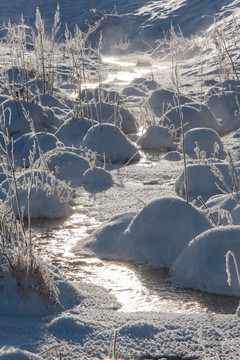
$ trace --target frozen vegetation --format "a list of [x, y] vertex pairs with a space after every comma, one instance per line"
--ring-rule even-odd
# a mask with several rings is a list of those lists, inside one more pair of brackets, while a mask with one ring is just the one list
[[[63, 0], [59, 5], [53, 0], [25, 1], [1, 0], [0, 7], [0, 229], [0, 359], [102, 359], [106, 358], [203, 359], [239, 359], [239, 307], [232, 314], [189, 313], [158, 311], [140, 311], [136, 302], [135, 311], [123, 312], [120, 299], [114, 296], [110, 289], [91, 283], [87, 277], [77, 281], [68, 278], [65, 273], [44, 256], [45, 247], [33, 225], [34, 221], [59, 219], [57, 231], [63, 231], [69, 242], [67, 251], [73, 265], [83, 266], [85, 258], [126, 264], [143, 264], [149, 268], [160, 268], [166, 270], [166, 281], [177, 287], [238, 299], [240, 292], [239, 260], [240, 252], [240, 80], [239, 41], [240, 1], [174, 0], [116, 2], [112, 0], [92, 1]], [[99, 226], [93, 231], [89, 228], [83, 238], [68, 225], [67, 220], [83, 214], [94, 217]], [[57, 243], [52, 252], [58, 253], [61, 238]]]

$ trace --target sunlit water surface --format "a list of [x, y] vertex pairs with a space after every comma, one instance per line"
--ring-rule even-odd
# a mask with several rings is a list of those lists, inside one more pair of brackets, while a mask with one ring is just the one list
[[123, 312], [150, 311], [169, 313], [183, 313], [187, 314], [208, 313], [234, 313], [238, 305], [238, 299], [234, 297], [227, 297], [208, 294], [192, 290], [179, 288], [166, 281], [167, 277], [167, 271], [163, 269], [140, 264], [135, 264], [127, 262], [104, 260], [97, 257], [91, 257], [75, 255], [71, 252], [71, 248], [80, 240], [89, 235], [93, 230], [99, 226], [99, 222], [83, 213], [81, 215], [81, 210], [65, 221], [59, 220], [42, 220], [34, 221], [33, 227], [42, 256], [53, 262], [70, 280], [95, 284], [103, 287], [108, 290], [110, 294], [115, 295], [121, 306], [118, 310]]

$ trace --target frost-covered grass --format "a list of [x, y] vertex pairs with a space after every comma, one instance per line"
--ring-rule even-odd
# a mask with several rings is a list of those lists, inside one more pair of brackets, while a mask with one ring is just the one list
[[[239, 287], [230, 258], [227, 258], [227, 273], [225, 254], [234, 250], [236, 263], [239, 250], [239, 206], [238, 197], [239, 147], [238, 143], [240, 123], [239, 110], [240, 96], [238, 47], [239, 31], [235, 18], [216, 18], [203, 34], [187, 38], [179, 28], [168, 25], [168, 31], [155, 48], [149, 46], [148, 59], [167, 62], [170, 69], [167, 85], [160, 81], [153, 69], [149, 78], [137, 78], [122, 90], [105, 83], [107, 70], [112, 70], [104, 64], [102, 54], [107, 47], [105, 26], [110, 18], [116, 27], [108, 36], [116, 34], [123, 17], [114, 12], [109, 16], [105, 14], [94, 23], [89, 23], [85, 31], [76, 25], [72, 33], [67, 26], [61, 31], [60, 10], [57, 6], [51, 30], [47, 30], [39, 9], [34, 24], [26, 25], [23, 16], [19, 24], [5, 24], [1, 30], [0, 78], [1, 82], [1, 131], [0, 138], [1, 176], [1, 226], [0, 255], [1, 286], [0, 314], [6, 316], [25, 316], [30, 323], [30, 316], [49, 315], [41, 320], [41, 328], [31, 323], [41, 341], [28, 331], [30, 345], [26, 344], [27, 335], [23, 335], [24, 341], [12, 341], [8, 326], [6, 330], [9, 347], [0, 351], [0, 356], [22, 356], [35, 358], [33, 354], [12, 348], [23, 347], [47, 359], [51, 345], [64, 360], [73, 351], [73, 358], [104, 358], [110, 352], [113, 329], [118, 328], [120, 350], [113, 355], [125, 358], [158, 357], [162, 354], [167, 358], [191, 358], [193, 352], [205, 358], [221, 353], [234, 357], [238, 350], [232, 342], [239, 339], [238, 319], [221, 317], [209, 321], [208, 317], [183, 317], [151, 314], [123, 315], [112, 310], [117, 308], [116, 300], [98, 288], [78, 284], [78, 289], [62, 278], [52, 266], [43, 262], [36, 251], [31, 218], [68, 217], [74, 210], [73, 205], [77, 203], [87, 207], [89, 199], [93, 199], [100, 220], [105, 217], [108, 221], [89, 236], [80, 241], [74, 249], [75, 253], [114, 259], [127, 260], [168, 268], [172, 281], [181, 286], [228, 295], [239, 295]], [[164, 159], [159, 154], [159, 161], [168, 162], [168, 167], [160, 166], [142, 171], [141, 162], [133, 176], [126, 164], [142, 159], [138, 147], [170, 152]], [[131, 42], [122, 38], [113, 49], [124, 55], [131, 47]], [[230, 154], [230, 168], [226, 161], [226, 155], [235, 140], [236, 159]], [[134, 68], [149, 66], [149, 62], [139, 59]], [[203, 343], [202, 326], [206, 327], [207, 348]], [[229, 147], [225, 149], [227, 133], [233, 133]], [[146, 132], [140, 137], [137, 133], [141, 124]], [[62, 357], [57, 350], [62, 341], [64, 349]], [[172, 185], [161, 184], [158, 178], [168, 180]], [[49, 314], [53, 310], [61, 309], [62, 313]], [[16, 332], [20, 332], [21, 324], [16, 324]], [[133, 140], [139, 139], [134, 143], [127, 136], [130, 132]], [[144, 11], [153, 13], [147, 6]], [[148, 26], [142, 30], [151, 32]], [[175, 160], [177, 171], [173, 171]], [[224, 338], [223, 327], [227, 334]]]

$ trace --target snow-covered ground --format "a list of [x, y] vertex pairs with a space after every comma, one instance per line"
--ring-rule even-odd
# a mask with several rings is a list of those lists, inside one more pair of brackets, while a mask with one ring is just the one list
[[[102, 287], [84, 280], [70, 282], [48, 262], [32, 262], [32, 252], [19, 241], [28, 234], [29, 244], [38, 241], [37, 232], [31, 231], [30, 218], [59, 218], [69, 243], [65, 250], [77, 258], [84, 256], [164, 268], [168, 275], [168, 281], [179, 287], [238, 298], [240, 294], [239, 259], [240, 212], [239, 193], [240, 116], [239, 41], [240, 1], [197, 0], [85, 1], [59, 1], [61, 25], [55, 15], [55, 27], [52, 28], [57, 4], [55, 0], [20, 1], [0, 0], [0, 23], [5, 23], [0, 34], [0, 95], [1, 109], [0, 156], [1, 241], [0, 260], [0, 359], [101, 359], [107, 357], [173, 359], [239, 359], [239, 308], [234, 315], [166, 312], [166, 307], [161, 311], [139, 311], [137, 300], [135, 311], [125, 312], [121, 307], [121, 297], [115, 297], [109, 287]], [[83, 212], [100, 224], [92, 233], [83, 237], [75, 233], [73, 242], [67, 219], [79, 215]], [[21, 268], [23, 259], [28, 264], [27, 273]], [[20, 221], [11, 222], [15, 215]], [[20, 286], [22, 277], [27, 280]]]

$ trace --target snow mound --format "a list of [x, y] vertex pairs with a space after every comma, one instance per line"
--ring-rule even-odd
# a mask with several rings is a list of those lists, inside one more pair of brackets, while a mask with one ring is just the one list
[[[150, 107], [154, 114], [158, 117], [162, 117], [163, 114], [173, 107], [175, 107], [177, 104], [176, 94], [172, 91], [164, 89], [160, 89], [152, 92], [153, 93], [149, 96], [148, 101]], [[180, 95], [180, 103], [183, 104], [188, 103], [192, 103], [192, 100], [186, 96]]]
[[148, 338], [154, 338], [154, 335], [158, 333], [159, 331], [159, 329], [153, 325], [144, 322], [138, 321], [131, 325], [126, 325], [121, 327], [118, 331], [119, 335], [121, 336], [130, 337], [134, 337], [141, 340]]
[[216, 94], [211, 95], [208, 99], [208, 106], [211, 110], [214, 115], [219, 119], [222, 127], [222, 134], [230, 132], [235, 130], [240, 127], [240, 123], [239, 108], [238, 104], [240, 100], [240, 93], [235, 91], [230, 91], [226, 92], [220, 92]]
[[55, 134], [56, 137], [66, 146], [71, 146], [80, 147], [81, 144], [83, 139], [87, 132], [93, 125], [93, 124], [97, 125], [95, 121], [91, 121], [87, 119], [82, 119], [74, 117], [70, 119], [69, 119], [62, 124]]
[[70, 182], [70, 186], [77, 187], [81, 185], [82, 176], [85, 171], [89, 168], [89, 163], [86, 159], [79, 155], [69, 151], [65, 150], [54, 150], [45, 154], [45, 160], [47, 164], [50, 171], [54, 173], [57, 178], [67, 183]]
[[99, 256], [112, 258], [113, 259], [120, 258], [124, 259], [124, 258], [128, 259], [130, 243], [128, 242], [128, 238], [124, 236], [124, 232], [132, 220], [135, 215], [136, 214], [131, 212], [118, 215], [114, 217], [109, 221], [101, 226], [96, 230], [83, 242], [82, 240], [78, 242], [76, 246], [72, 250], [77, 253], [81, 253], [85, 252], [88, 254], [92, 254], [97, 253]]
[[[176, 258], [187, 245], [192, 238], [211, 227], [210, 223], [202, 212], [192, 205], [176, 197], [165, 197], [151, 201], [142, 211], [134, 217], [132, 213], [120, 215], [98, 229], [89, 237], [84, 246], [91, 251], [105, 257], [122, 259], [135, 261], [139, 263], [147, 263], [154, 266], [170, 268]], [[81, 245], [80, 243], [73, 251], [80, 251]]]
[[[230, 174], [228, 164], [224, 163], [215, 163], [214, 165], [204, 164], [192, 164], [187, 166], [188, 193], [191, 199], [196, 199], [199, 195], [205, 200], [216, 194], [220, 194], [227, 190], [224, 184], [221, 180], [216, 174], [217, 170], [224, 181], [232, 190], [233, 186], [232, 178]], [[175, 182], [175, 190], [178, 195], [185, 197], [185, 191], [184, 170]], [[211, 170], [213, 165], [216, 171]]]
[[130, 160], [138, 161], [140, 159], [140, 155], [137, 147], [127, 137], [119, 128], [113, 125], [109, 124], [103, 124], [103, 126], [98, 125], [93, 128], [89, 129], [86, 135], [83, 140], [82, 145], [101, 155], [105, 154], [106, 160], [115, 163], [124, 163]]
[[83, 321], [76, 317], [64, 315], [55, 319], [50, 323], [49, 328], [50, 332], [55, 336], [61, 339], [68, 341], [76, 341], [79, 343], [83, 343], [86, 337], [94, 331], [94, 328], [89, 321]]
[[56, 288], [59, 295], [59, 302], [55, 304], [48, 304], [43, 297], [40, 296], [34, 288], [36, 284], [34, 284], [33, 289], [29, 289], [29, 294], [27, 298], [21, 293], [16, 278], [5, 272], [4, 277], [1, 281], [0, 298], [0, 315], [8, 316], [27, 317], [34, 317], [45, 316], [53, 313], [54, 312], [59, 312], [72, 307], [77, 304], [79, 304], [83, 297], [82, 297], [77, 289], [69, 282], [64, 278], [59, 275], [56, 269], [49, 269], [54, 279], [54, 285]]
[[[191, 129], [198, 128], [210, 128], [214, 130], [221, 135], [222, 131], [222, 128], [213, 114], [207, 106], [195, 104], [190, 105], [182, 105], [181, 108], [182, 113], [185, 132]], [[161, 120], [161, 125], [169, 127], [171, 126], [175, 128], [179, 136], [181, 133], [181, 128], [179, 108], [173, 108], [164, 114]]]
[[15, 163], [17, 166], [24, 167], [24, 166], [29, 167], [30, 165], [30, 161], [29, 157], [32, 152], [33, 159], [36, 160], [40, 157], [40, 153], [44, 153], [49, 151], [58, 147], [63, 147], [63, 145], [58, 139], [55, 135], [45, 132], [35, 133], [30, 133], [24, 134], [16, 140], [14, 142], [14, 147]]
[[168, 150], [166, 151], [172, 150], [176, 150], [178, 145], [174, 142], [175, 140], [168, 128], [158, 125], [160, 126], [151, 126], [147, 129], [146, 133], [141, 136], [137, 141], [137, 146], [138, 144], [141, 148], [148, 149], [157, 149], [161, 151]]
[[[235, 266], [232, 258], [229, 259], [229, 273], [226, 269], [226, 254], [230, 251], [235, 254], [237, 263], [239, 269], [240, 261], [239, 263], [240, 244], [239, 240], [240, 234], [240, 226], [228, 226], [224, 227], [220, 227], [209, 230], [201, 234], [191, 241], [178, 257], [170, 270], [171, 282], [183, 287], [194, 288], [203, 291], [218, 294], [236, 296], [240, 296], [240, 287], [237, 278]], [[228, 273], [231, 277], [231, 285], [228, 284]]]
[[[52, 174], [44, 170], [34, 171], [29, 170], [20, 175], [16, 178], [18, 195], [18, 202], [14, 193], [12, 196], [14, 209], [16, 216], [19, 216], [17, 202], [20, 206], [23, 210], [23, 217], [28, 218], [29, 203], [28, 198], [30, 193], [31, 213], [31, 218], [58, 218], [67, 216], [71, 214], [73, 210], [69, 203], [72, 193], [72, 189], [63, 182], [59, 180]], [[3, 186], [8, 190], [8, 183], [4, 182]]]
[[205, 128], [198, 128], [187, 131], [185, 134], [185, 153], [192, 158], [212, 158], [225, 159], [227, 154], [224, 150], [222, 142], [217, 132], [211, 129]]
[[170, 161], [180, 161], [182, 158], [182, 156], [180, 152], [176, 151], [172, 151], [168, 152], [168, 153], [164, 155], [164, 159]]
[[[122, 106], [118, 107], [117, 103], [113, 104], [101, 102], [102, 103], [97, 105], [93, 104], [91, 106], [90, 114], [93, 120], [100, 122], [107, 123], [113, 123], [119, 127], [124, 133], [137, 133], [139, 126], [135, 117], [132, 112]], [[85, 117], [88, 117], [89, 108], [88, 104], [83, 107], [83, 112]]]
[[4, 110], [5, 116], [5, 128], [8, 129], [8, 134], [16, 137], [31, 131], [29, 122], [26, 113], [33, 121], [34, 126], [36, 131], [44, 131], [47, 123], [48, 118], [44, 111], [43, 107], [37, 104], [33, 103], [29, 103], [25, 102], [23, 103], [19, 101], [8, 100], [3, 103], [3, 107], [2, 114]]
[[232, 224], [236, 225], [240, 225], [239, 209], [238, 200], [239, 202], [239, 197], [236, 193], [234, 194], [235, 198], [235, 200], [231, 194], [220, 194], [210, 197], [206, 203], [207, 206], [213, 216], [219, 225], [228, 225]]
[[105, 190], [113, 185], [113, 181], [112, 176], [110, 172], [102, 168], [94, 166], [94, 167], [87, 169], [84, 173], [82, 177], [82, 183], [86, 189], [90, 189], [93, 187], [99, 191]]
[[165, 197], [152, 201], [147, 205], [143, 209], [132, 221], [128, 227], [126, 233], [130, 239], [133, 252], [134, 260], [141, 262], [146, 262], [152, 265], [168, 268], [192, 238], [202, 232], [211, 227], [211, 225], [202, 212], [192, 205], [176, 197]]

